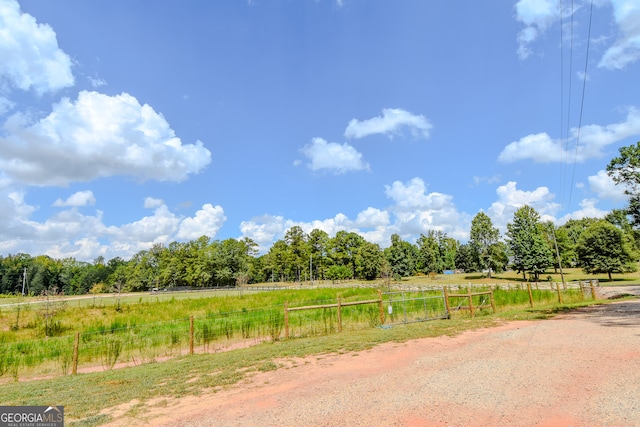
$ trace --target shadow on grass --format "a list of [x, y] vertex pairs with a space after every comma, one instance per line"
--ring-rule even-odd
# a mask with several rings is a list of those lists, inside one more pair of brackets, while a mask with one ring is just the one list
[[544, 320], [549, 319], [559, 314], [566, 314], [571, 312], [578, 307], [574, 305], [560, 305], [555, 307], [540, 309], [531, 309], [525, 310], [532, 314], [532, 318]]
[[599, 279], [597, 280], [601, 283], [606, 283], [625, 282], [629, 282], [629, 279], [623, 278], [614, 278], [610, 279], [606, 278], [604, 279]]

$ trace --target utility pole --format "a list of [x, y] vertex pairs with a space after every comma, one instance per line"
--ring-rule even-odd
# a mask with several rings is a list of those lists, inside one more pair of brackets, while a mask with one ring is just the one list
[[552, 234], [553, 236], [556, 253], [557, 258], [562, 280], [563, 288], [566, 288], [565, 280], [564, 276], [563, 271], [561, 260], [557, 243], [555, 231], [555, 228], [552, 224]]
[[24, 267], [23, 274], [22, 291], [22, 295], [24, 298], [25, 294], [26, 276], [26, 272], [27, 268], [25, 267]]

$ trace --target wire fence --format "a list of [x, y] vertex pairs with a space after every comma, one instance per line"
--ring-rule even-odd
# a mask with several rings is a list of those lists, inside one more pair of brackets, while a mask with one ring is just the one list
[[384, 293], [387, 323], [392, 324], [419, 322], [431, 320], [444, 319], [449, 317], [449, 313], [445, 296], [445, 293], [442, 288], [438, 290], [402, 291]]
[[595, 296], [594, 287], [597, 283], [576, 283], [520, 286], [490, 285], [475, 287], [460, 285], [435, 288], [428, 286], [416, 289], [380, 291], [375, 299], [342, 298], [339, 294], [336, 299], [298, 303], [287, 302], [284, 306], [275, 306], [226, 312], [210, 312], [205, 315], [180, 318], [169, 321], [132, 325], [119, 321], [94, 327], [77, 334], [22, 341], [12, 341], [7, 333], [0, 334], [0, 378], [19, 380], [20, 376], [37, 377], [54, 376], [156, 362], [182, 355], [205, 352], [216, 352], [280, 339], [320, 336], [348, 331], [449, 318], [458, 311], [469, 310], [471, 316], [484, 309], [489, 310], [497, 305], [501, 307], [575, 301]]

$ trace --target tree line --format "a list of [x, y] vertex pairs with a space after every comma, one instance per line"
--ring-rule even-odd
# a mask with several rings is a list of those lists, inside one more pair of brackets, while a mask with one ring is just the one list
[[559, 227], [541, 221], [538, 212], [530, 206], [523, 206], [515, 214], [503, 238], [488, 216], [480, 211], [472, 221], [469, 241], [463, 244], [440, 231], [433, 230], [421, 235], [414, 244], [404, 240], [397, 234], [392, 235], [390, 245], [384, 249], [353, 232], [340, 231], [332, 237], [317, 228], [306, 234], [300, 226], [290, 228], [283, 239], [275, 242], [266, 254], [257, 256], [257, 244], [249, 239], [213, 241], [207, 236], [188, 242], [173, 242], [167, 245], [157, 244], [148, 250], [139, 251], [128, 261], [118, 257], [109, 260], [99, 257], [91, 263], [68, 258], [58, 260], [42, 255], [33, 257], [23, 253], [0, 257], [0, 294], [21, 294], [26, 279], [26, 293], [36, 295], [45, 290], [54, 290], [68, 294], [78, 294], [123, 291], [146, 291], [165, 288], [197, 287], [219, 287], [268, 282], [298, 282], [318, 280], [333, 280], [397, 278], [455, 270], [470, 272], [499, 273], [509, 268], [519, 271], [525, 280], [539, 280], [541, 274], [551, 268], [580, 267], [587, 273], [617, 273], [635, 271], [639, 252], [638, 235], [625, 211], [614, 211], [602, 219], [590, 218], [571, 220]]
[[589, 218], [570, 220], [559, 228], [550, 222], [543, 222], [535, 209], [527, 204], [516, 211], [503, 237], [485, 212], [478, 213], [471, 222], [469, 242], [463, 244], [438, 230], [430, 230], [411, 243], [394, 233], [388, 247], [369, 242], [355, 232], [339, 231], [332, 237], [322, 230], [315, 229], [306, 234], [300, 226], [290, 228], [282, 239], [275, 242], [266, 254], [258, 255], [257, 244], [249, 238], [240, 239], [212, 240], [206, 236], [187, 242], [172, 242], [168, 245], [156, 244], [152, 248], [138, 252], [129, 261], [118, 257], [108, 260], [98, 256], [92, 263], [79, 261], [73, 258], [55, 259], [45, 255], [33, 256], [22, 253], [0, 257], [0, 294], [19, 294], [23, 291], [36, 296], [45, 290], [76, 294], [122, 291], [145, 291], [162, 288], [235, 286], [250, 283], [359, 279], [364, 280], [399, 278], [421, 274], [442, 273], [446, 270], [481, 271], [488, 275], [510, 268], [521, 273], [524, 280], [538, 280], [549, 268], [578, 267], [590, 274], [603, 273], [610, 274], [636, 271], [640, 248], [640, 142], [633, 146], [620, 148], [620, 157], [613, 158], [606, 170], [616, 183], [624, 184], [630, 199], [628, 208], [614, 210], [603, 218]]

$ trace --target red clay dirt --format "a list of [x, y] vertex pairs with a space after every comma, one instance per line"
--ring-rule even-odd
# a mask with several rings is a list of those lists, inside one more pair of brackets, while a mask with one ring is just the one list
[[123, 415], [127, 407], [113, 408], [107, 412], [114, 416], [113, 426], [145, 425], [154, 426], [474, 426], [640, 426], [640, 299], [585, 308], [546, 321], [515, 321], [493, 328], [466, 332], [454, 337], [425, 338], [400, 344], [388, 343], [358, 353], [334, 354], [279, 361], [280, 369], [254, 375], [241, 383], [218, 392], [177, 399], [168, 398], [146, 403], [147, 409], [135, 419]]

